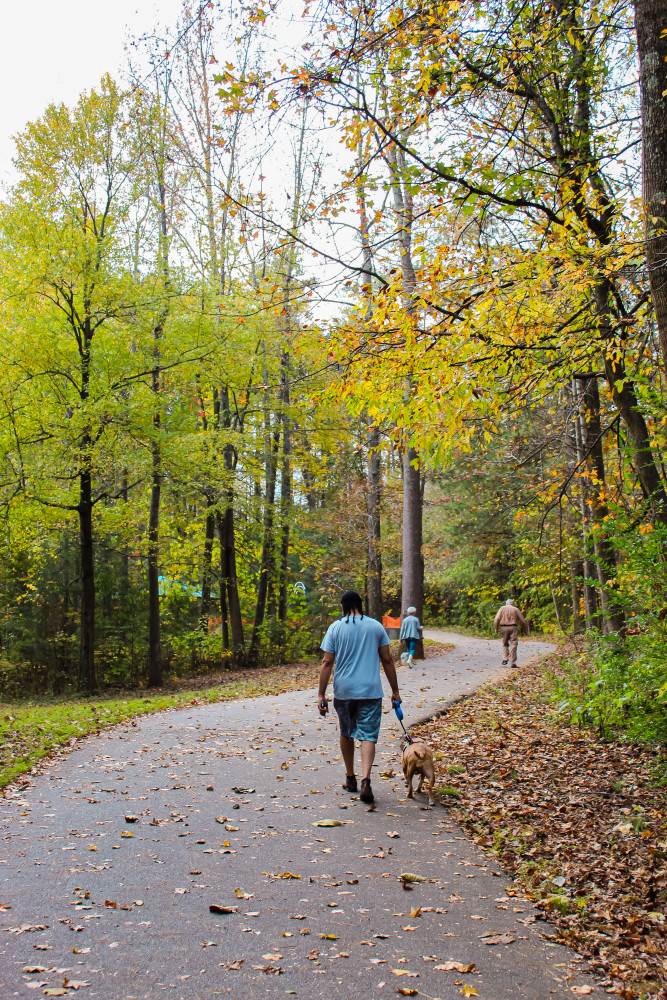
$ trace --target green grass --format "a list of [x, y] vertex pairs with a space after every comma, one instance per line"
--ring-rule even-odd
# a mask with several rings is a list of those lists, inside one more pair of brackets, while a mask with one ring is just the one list
[[461, 791], [453, 786], [438, 786], [434, 788], [434, 792], [441, 795], [446, 795], [454, 797], [461, 797]]
[[289, 690], [303, 689], [316, 684], [316, 667], [304, 665], [294, 671], [284, 667], [255, 670], [248, 677], [236, 677], [212, 687], [195, 690], [119, 695], [8, 704], [0, 703], [0, 788], [4, 787], [54, 752], [77, 739], [140, 716], [192, 704], [204, 704], [279, 693]]

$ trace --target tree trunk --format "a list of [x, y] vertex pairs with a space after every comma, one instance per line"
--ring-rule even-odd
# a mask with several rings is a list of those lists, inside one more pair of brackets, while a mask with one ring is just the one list
[[[200, 628], [203, 634], [208, 633], [208, 623], [210, 615], [211, 597], [212, 557], [215, 523], [215, 514], [210, 510], [206, 517], [202, 575], [202, 589], [200, 607]], [[214, 505], [209, 497], [208, 504], [209, 508]]]
[[[415, 606], [418, 619], [422, 622], [424, 591], [424, 565], [422, 553], [422, 498], [420, 476], [420, 471], [417, 465], [417, 452], [411, 448], [406, 448], [403, 458], [403, 500], [402, 523], [402, 587], [401, 616], [405, 615], [409, 606]], [[423, 645], [420, 641], [416, 655], [423, 659]]]
[[664, 484], [656, 463], [648, 430], [632, 380], [628, 378], [623, 357], [614, 341], [610, 315], [610, 301], [611, 289], [608, 279], [601, 279], [596, 286], [596, 311], [601, 334], [610, 349], [605, 353], [605, 375], [614, 401], [626, 426], [632, 451], [631, 458], [645, 497], [650, 506], [653, 520], [667, 527], [667, 495]]
[[[163, 676], [163, 666], [161, 640], [159, 579], [159, 525], [162, 475], [160, 445], [156, 440], [152, 446], [152, 474], [148, 529], [147, 577], [148, 581], [148, 682], [149, 686], [158, 686], [162, 684]], [[154, 419], [155, 429], [159, 428], [160, 418], [157, 414]], [[154, 392], [157, 392], [157, 382], [154, 377]]]
[[225, 544], [225, 527], [223, 518], [218, 510], [216, 514], [216, 520], [220, 544], [220, 591], [219, 596], [221, 623], [221, 628], [223, 640], [223, 647], [226, 651], [230, 648], [228, 615], [227, 590], [227, 578], [228, 574], [227, 563], [227, 552]]
[[93, 511], [92, 496], [92, 485], [90, 472], [86, 469], [80, 475], [80, 497], [78, 506], [80, 545], [81, 579], [80, 643], [79, 666], [79, 689], [91, 693], [95, 692], [97, 688], [95, 661], [95, 606], [96, 602], [92, 516]]
[[281, 475], [281, 532], [280, 555], [280, 571], [278, 605], [278, 619], [282, 622], [287, 621], [288, 601], [287, 596], [289, 567], [290, 522], [292, 503], [291, 452], [291, 435], [290, 418], [288, 410], [290, 401], [290, 385], [289, 381], [290, 369], [288, 352], [283, 350], [281, 358], [281, 381], [283, 441]]
[[270, 434], [270, 419], [267, 408], [265, 418], [265, 438], [267, 451], [265, 462], [265, 489], [263, 523], [263, 542], [257, 591], [255, 616], [249, 652], [249, 659], [251, 663], [256, 661], [260, 644], [261, 630], [265, 619], [269, 589], [275, 563], [274, 554], [274, 538], [275, 494], [277, 471], [277, 462], [280, 434], [278, 427]]
[[583, 561], [575, 559], [571, 561], [570, 568], [572, 607], [572, 630], [575, 635], [585, 630], [585, 619], [581, 612], [582, 590], [582, 580], [584, 572]]
[[624, 624], [624, 616], [617, 597], [615, 579], [616, 575], [617, 555], [606, 531], [609, 515], [606, 499], [606, 480], [603, 447], [603, 437], [600, 416], [600, 402], [597, 378], [593, 376], [582, 381], [580, 398], [583, 408], [582, 435], [587, 464], [595, 480], [588, 498], [594, 521], [593, 530], [593, 541], [600, 587], [600, 597], [605, 631], [620, 631]]
[[378, 427], [369, 426], [367, 473], [367, 522], [368, 526], [367, 571], [367, 611], [369, 616], [381, 622], [383, 615], [382, 579], [382, 562], [380, 549], [381, 535], [380, 509], [382, 485], [381, 455], [379, 450], [380, 434]]
[[663, 35], [667, 27], [667, 11], [664, 0], [635, 0], [635, 26], [640, 67], [642, 128], [642, 161], [643, 197], [645, 216], [646, 255], [652, 299], [657, 322], [663, 365], [667, 372], [667, 36]]
[[220, 522], [225, 555], [225, 575], [224, 582], [226, 586], [227, 603], [231, 633], [231, 646], [237, 655], [242, 651], [244, 644], [244, 633], [238, 587], [236, 560], [234, 516], [234, 493], [230, 489], [227, 494], [227, 506]]

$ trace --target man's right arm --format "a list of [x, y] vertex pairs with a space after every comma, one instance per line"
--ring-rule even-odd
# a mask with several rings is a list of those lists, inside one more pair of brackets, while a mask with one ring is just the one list
[[389, 682], [392, 692], [392, 708], [401, 703], [401, 698], [399, 692], [398, 682], [396, 668], [390, 653], [390, 645], [379, 646], [379, 656], [386, 676]]

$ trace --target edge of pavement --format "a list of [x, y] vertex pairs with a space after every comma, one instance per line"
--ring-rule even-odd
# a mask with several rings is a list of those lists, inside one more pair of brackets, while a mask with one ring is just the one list
[[[478, 684], [471, 689], [446, 699], [431, 703], [427, 709], [422, 710], [416, 718], [404, 719], [407, 727], [418, 727], [443, 715], [456, 704], [476, 693], [487, 684], [507, 679], [512, 675], [512, 669], [501, 666]], [[552, 650], [537, 653], [520, 665], [517, 672], [526, 667], [552, 654], [556, 647], [555, 643]], [[426, 638], [435, 638], [435, 634], [430, 636], [426, 633], [440, 633], [440, 641], [445, 630], [431, 629], [424, 627], [424, 634]], [[432, 659], [444, 660], [457, 650], [454, 642], [454, 648], [443, 655]], [[464, 636], [463, 638], [475, 642], [490, 642], [494, 640]], [[447, 633], [448, 636], [457, 636], [457, 633]], [[428, 661], [420, 661], [424, 664]]]

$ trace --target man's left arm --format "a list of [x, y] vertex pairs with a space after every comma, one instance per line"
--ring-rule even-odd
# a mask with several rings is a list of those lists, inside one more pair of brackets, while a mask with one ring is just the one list
[[318, 708], [322, 717], [328, 713], [328, 700], [326, 696], [326, 692], [333, 668], [335, 658], [333, 653], [329, 652], [325, 652], [322, 660], [320, 672], [318, 696]]
[[392, 692], [392, 708], [401, 703], [401, 698], [399, 692], [396, 668], [391, 656], [389, 644], [379, 647], [379, 656], [386, 676], [389, 682]]
[[526, 636], [529, 635], [529, 627], [527, 622], [525, 618], [520, 611], [516, 609], [517, 614], [524, 633]]

